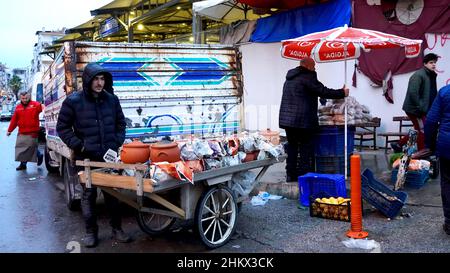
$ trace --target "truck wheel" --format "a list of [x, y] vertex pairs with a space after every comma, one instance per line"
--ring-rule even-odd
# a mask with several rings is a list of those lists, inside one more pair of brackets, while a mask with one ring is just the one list
[[59, 173], [59, 167], [52, 166], [50, 163], [52, 160], [49, 153], [49, 149], [48, 149], [47, 145], [45, 145], [44, 154], [45, 165], [48, 172], [49, 173]]
[[165, 234], [163, 233], [167, 232], [174, 223], [176, 219], [172, 217], [164, 215], [147, 212], [141, 212], [139, 211], [136, 216], [138, 224], [142, 231], [146, 233], [151, 236]]
[[220, 247], [226, 244], [234, 233], [235, 232], [238, 212], [238, 208], [235, 197], [229, 188], [225, 186], [220, 186], [211, 188], [202, 195], [197, 205], [195, 216], [196, 229], [202, 241], [207, 247], [212, 249]]
[[80, 209], [81, 205], [81, 200], [78, 198], [76, 198], [76, 184], [79, 183], [78, 178], [74, 169], [70, 164], [70, 160], [64, 160], [64, 167], [63, 172], [64, 184], [65, 198], [67, 207], [72, 211], [76, 211]]
[[438, 178], [440, 169], [439, 168], [439, 159], [437, 158], [430, 160], [431, 165], [430, 178], [434, 179]]

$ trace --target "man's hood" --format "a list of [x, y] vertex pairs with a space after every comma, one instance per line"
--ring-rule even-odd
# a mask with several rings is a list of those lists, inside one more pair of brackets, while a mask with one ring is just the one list
[[82, 76], [83, 86], [83, 90], [84, 90], [90, 93], [92, 91], [91, 88], [91, 83], [95, 76], [99, 74], [103, 74], [105, 78], [105, 83], [104, 90], [105, 90], [110, 93], [113, 94], [113, 81], [112, 74], [109, 72], [104, 68], [98, 64], [96, 63], [89, 63], [85, 68]]
[[305, 74], [313, 74], [317, 72], [309, 70], [304, 67], [300, 66], [297, 67], [293, 69], [289, 70], [286, 76], [287, 81], [288, 80], [291, 80], [298, 76], [298, 75]]

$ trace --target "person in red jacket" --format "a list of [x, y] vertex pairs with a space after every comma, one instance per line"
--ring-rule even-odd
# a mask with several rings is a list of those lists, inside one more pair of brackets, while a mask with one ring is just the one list
[[9, 126], [7, 133], [9, 137], [16, 127], [19, 127], [19, 131], [16, 142], [15, 151], [15, 160], [21, 162], [15, 170], [25, 170], [27, 162], [37, 162], [38, 166], [42, 165], [43, 156], [38, 147], [39, 123], [39, 115], [43, 109], [42, 104], [36, 101], [32, 101], [29, 93], [25, 91], [19, 92], [20, 100], [20, 104], [17, 105]]

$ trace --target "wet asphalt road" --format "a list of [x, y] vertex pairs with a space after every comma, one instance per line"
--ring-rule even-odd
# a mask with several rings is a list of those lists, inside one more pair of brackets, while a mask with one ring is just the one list
[[[432, 180], [420, 189], [404, 189], [409, 194], [407, 205], [402, 208], [403, 215], [389, 220], [364, 202], [363, 227], [369, 232], [369, 238], [379, 242], [381, 247], [375, 250], [369, 250], [346, 248], [341, 241], [346, 239], [345, 234], [350, 227], [350, 223], [309, 217], [309, 210], [299, 209], [296, 200], [283, 199], [277, 201], [271, 200], [264, 206], [253, 207], [248, 201], [244, 203], [238, 219], [236, 232], [228, 244], [218, 249], [207, 250], [186, 222], [177, 222], [168, 234], [152, 238], [140, 230], [134, 218], [134, 210], [124, 206], [123, 229], [132, 236], [133, 240], [130, 244], [120, 244], [111, 239], [107, 215], [101, 199], [98, 202], [99, 213], [100, 243], [97, 248], [87, 249], [81, 246], [84, 230], [84, 226], [80, 211], [72, 212], [66, 208], [61, 177], [48, 174], [43, 165], [39, 167], [30, 162], [26, 171], [15, 171], [18, 162], [14, 162], [14, 153], [15, 133], [7, 139], [6, 134], [7, 122], [0, 122], [0, 153], [2, 157], [0, 161], [0, 252], [36, 252], [43, 253], [54, 252], [113, 253], [117, 252], [150, 253], [208, 253], [332, 253], [377, 252], [450, 253], [450, 237], [442, 231], [443, 216], [440, 195], [439, 180]], [[390, 175], [386, 158], [383, 153], [369, 154], [363, 156], [363, 168], [370, 167], [386, 181]], [[275, 172], [283, 172], [282, 164], [271, 168]]]

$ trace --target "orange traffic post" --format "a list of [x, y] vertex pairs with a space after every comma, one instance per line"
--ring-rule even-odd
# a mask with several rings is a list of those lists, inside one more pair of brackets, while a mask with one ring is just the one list
[[351, 158], [351, 230], [348, 231], [346, 235], [349, 237], [356, 239], [360, 239], [368, 237], [368, 232], [362, 230], [362, 215], [361, 192], [361, 183], [360, 160], [360, 155], [352, 155]]

